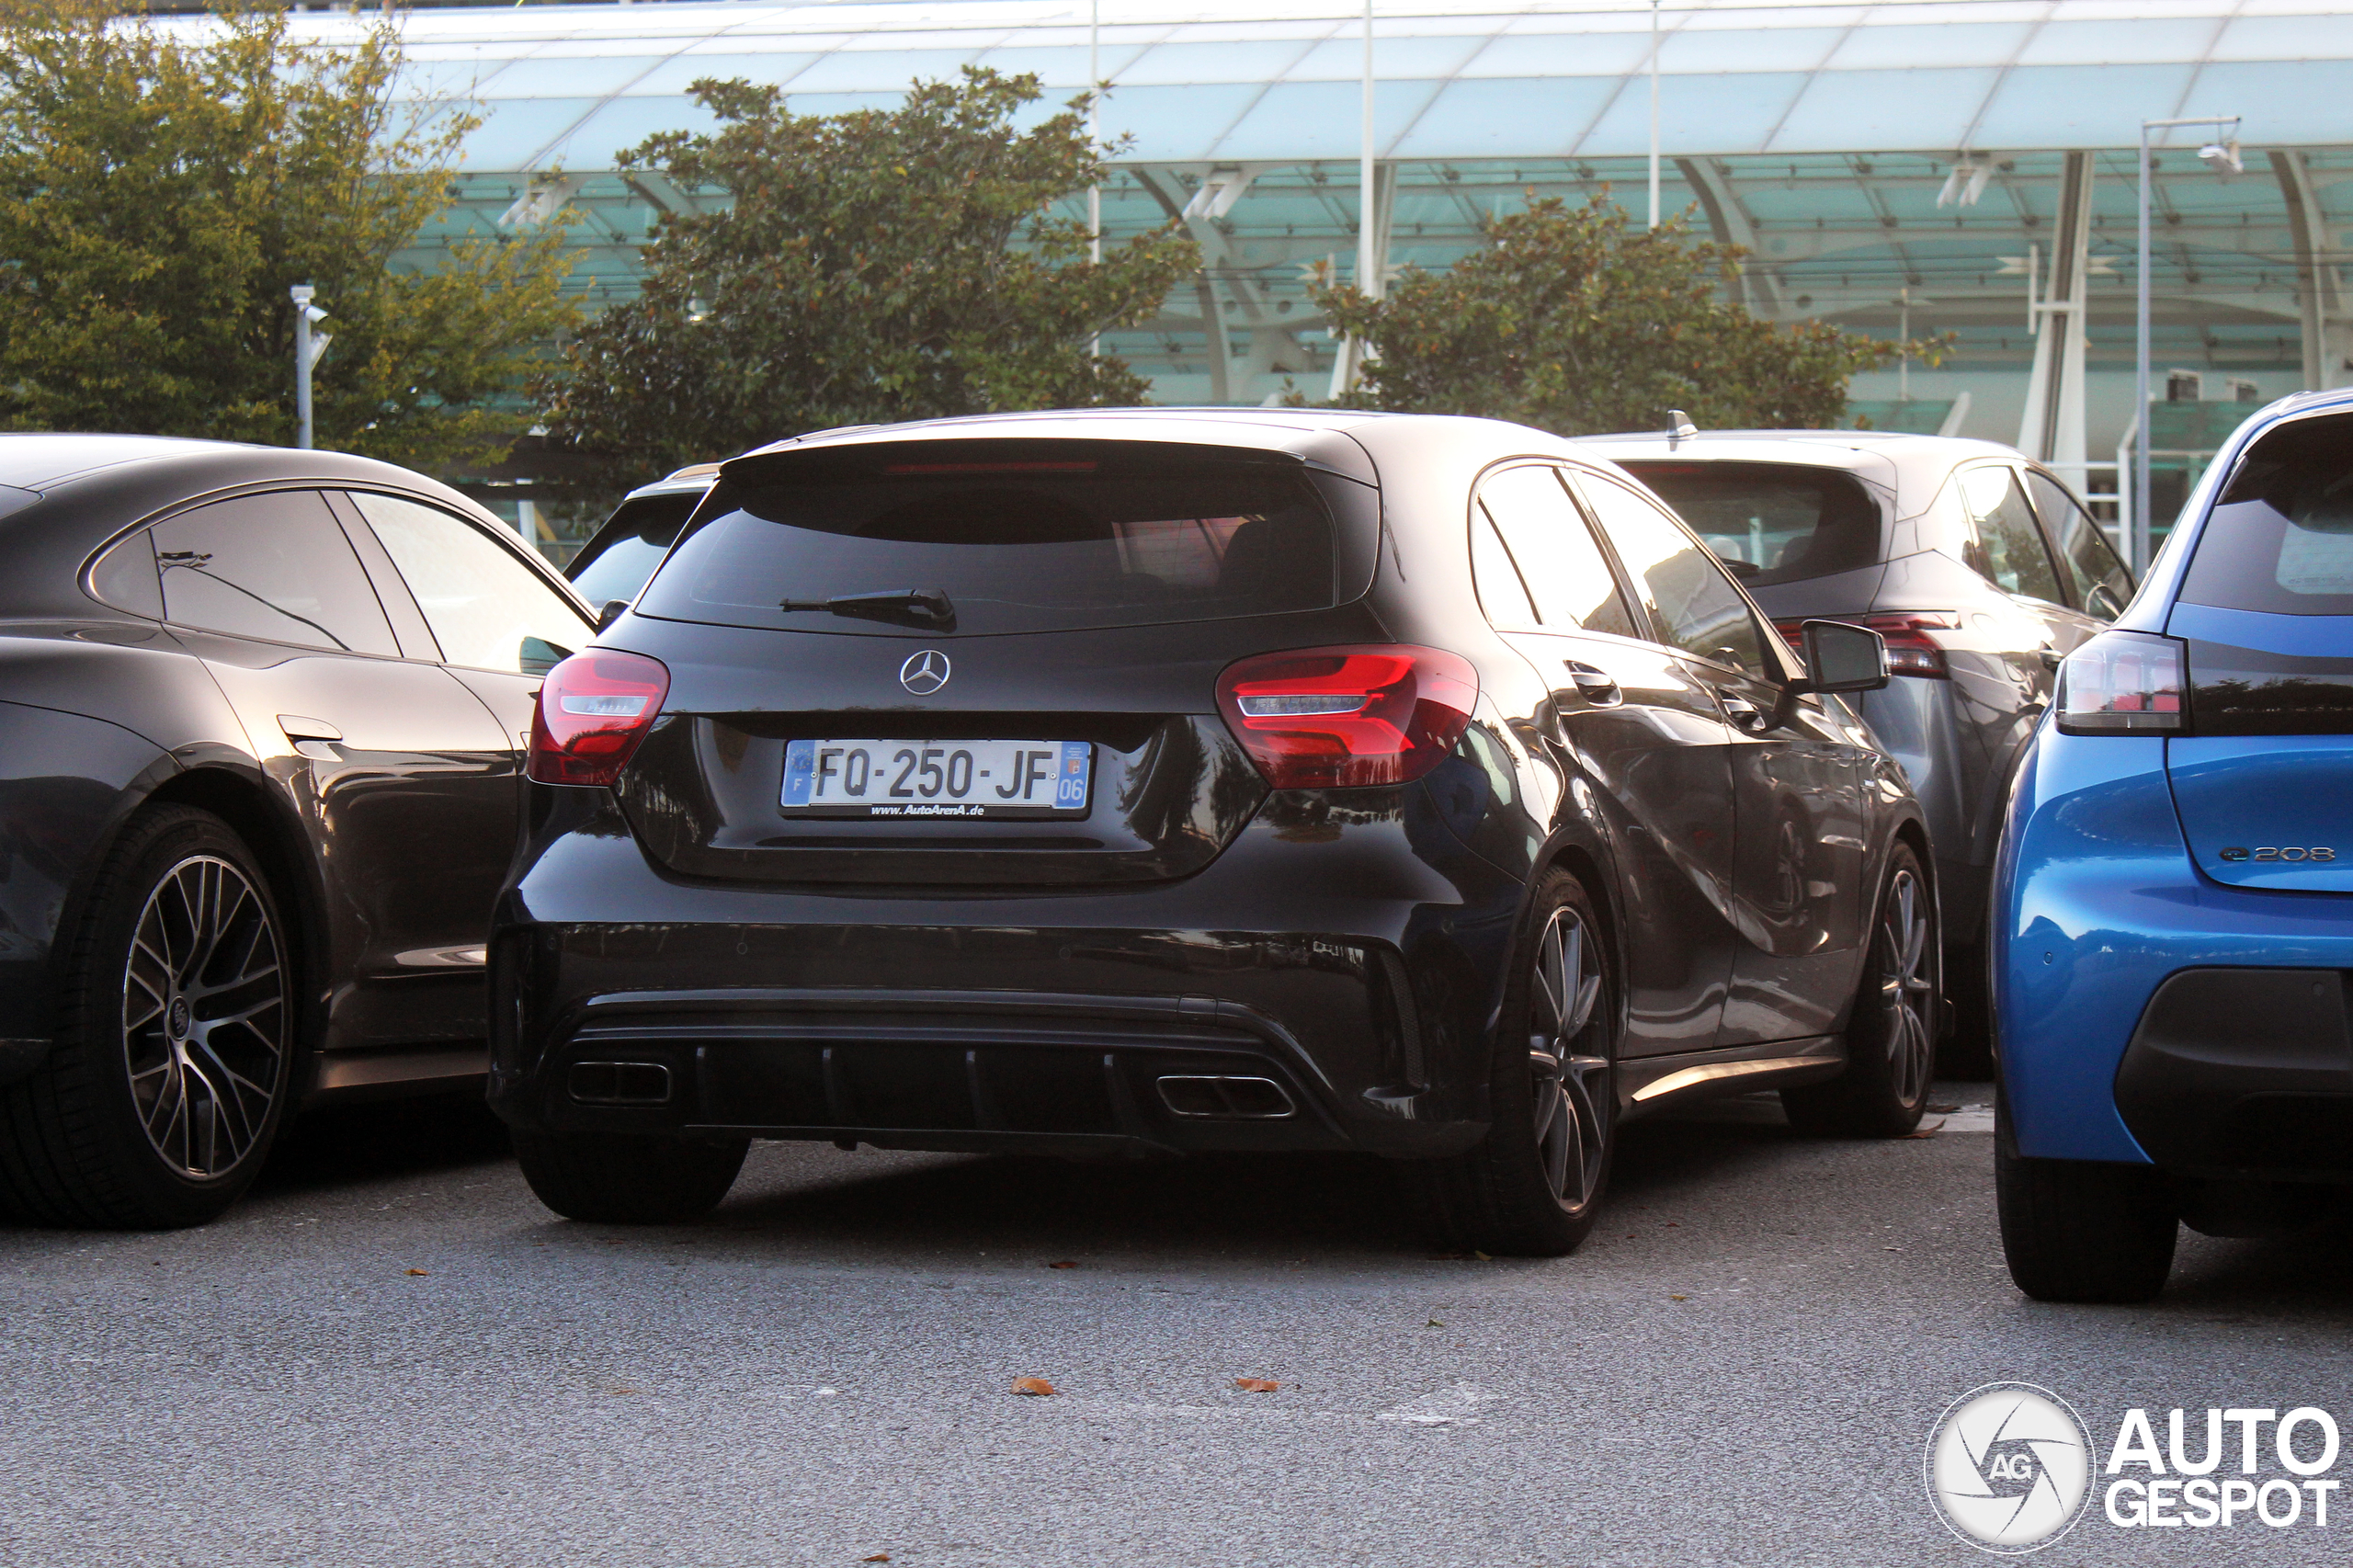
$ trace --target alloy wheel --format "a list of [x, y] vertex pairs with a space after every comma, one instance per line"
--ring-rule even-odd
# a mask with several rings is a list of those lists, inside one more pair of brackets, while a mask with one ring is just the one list
[[288, 1006], [279, 938], [259, 891], [237, 866], [214, 855], [193, 855], [174, 865], [151, 891], [136, 926], [123, 982], [123, 1042], [134, 1108], [153, 1148], [175, 1169], [196, 1178], [218, 1177], [236, 1166], [260, 1142], [283, 1082]]
[[1581, 1210], [1597, 1197], [1607, 1161], [1610, 1126], [1616, 1110], [1609, 1062], [1603, 1042], [1609, 1024], [1603, 1000], [1602, 956], [1593, 935], [1575, 910], [1564, 907], [1553, 910], [1537, 940], [1529, 1025], [1535, 1142], [1546, 1179], [1555, 1199], [1567, 1210]]
[[1881, 914], [1879, 985], [1891, 1083], [1902, 1103], [1908, 1106], [1925, 1092], [1934, 1055], [1933, 1011], [1936, 994], [1929, 972], [1931, 927], [1921, 881], [1910, 869], [1900, 869], [1890, 881]]

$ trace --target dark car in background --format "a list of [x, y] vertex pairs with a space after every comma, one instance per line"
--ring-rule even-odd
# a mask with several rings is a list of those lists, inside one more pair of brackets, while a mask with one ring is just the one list
[[1886, 638], [1894, 681], [1857, 699], [1859, 712], [1908, 771], [1930, 825], [1950, 949], [1946, 971], [1966, 1026], [1947, 1047], [1950, 1070], [1987, 1072], [1984, 959], [1987, 891], [2006, 801], [2023, 753], [2050, 700], [2058, 662], [2111, 621], [2133, 595], [2132, 576], [2085, 507], [2056, 476], [2006, 446], [1960, 438], [1847, 431], [1732, 432], [1581, 439], [1577, 449], [1613, 458], [1669, 503], [1792, 640], [1805, 618], [1828, 617], [1871, 628]]
[[513, 1124], [526, 1177], [558, 1212], [608, 1221], [676, 1220], [721, 1200], [754, 1138], [1111, 1157], [1207, 1150], [1366, 1150], [1401, 1160], [1449, 1239], [1492, 1251], [1561, 1253], [1591, 1227], [1623, 1119], [1707, 1094], [1777, 1087], [1803, 1127], [1897, 1136], [1918, 1121], [1939, 1014], [1936, 888], [1922, 817], [1899, 768], [1835, 694], [1886, 681], [1876, 634], [1818, 621], [1802, 664], [1712, 556], [1657, 502], [1591, 454], [1533, 429], [1473, 419], [1270, 412], [1105, 412], [949, 421], [805, 437], [734, 459], [631, 609], [547, 679], [533, 738], [529, 827], [493, 936], [493, 1106]]
[[563, 569], [574, 590], [585, 602], [597, 608], [634, 599], [712, 483], [720, 467], [716, 462], [689, 465], [630, 492]]
[[523, 753], [541, 676], [592, 635], [587, 608], [495, 518], [447, 487], [384, 463], [335, 454], [132, 437], [0, 434], [0, 1209], [36, 1223], [135, 1227], [195, 1223], [221, 1212], [251, 1181], [284, 1118], [298, 1106], [479, 1084], [486, 1065], [484, 967], [488, 918], [518, 837]]

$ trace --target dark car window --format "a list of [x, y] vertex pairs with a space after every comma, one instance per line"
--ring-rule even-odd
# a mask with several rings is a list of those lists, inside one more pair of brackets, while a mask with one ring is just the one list
[[2131, 575], [2097, 525], [2063, 485], [2048, 475], [2029, 470], [2027, 483], [2052, 537], [2057, 542], [2060, 565], [2066, 574], [2076, 606], [2104, 619], [2114, 619], [2133, 595]]
[[511, 553], [472, 523], [427, 505], [384, 494], [355, 492], [351, 496], [410, 588], [449, 665], [515, 673], [541, 674], [585, 642], [592, 631], [576, 608]]
[[1641, 589], [1661, 638], [1694, 655], [1737, 667], [1759, 678], [1776, 678], [1779, 672], [1768, 658], [1758, 620], [1722, 567], [1654, 504], [1610, 480], [1584, 475], [1579, 482], [1620, 557]]
[[207, 504], [159, 523], [152, 529], [167, 619], [193, 628], [296, 644], [388, 656], [398, 655], [393, 635], [363, 568], [322, 494], [289, 490]]
[[1533, 601], [1540, 624], [1552, 631], [1587, 630], [1631, 637], [1640, 635], [1614, 577], [1584, 517], [1550, 467], [1528, 465], [1507, 469], [1488, 476], [1480, 485], [1479, 505], [1500, 535]]
[[1471, 521], [1474, 581], [1480, 603], [1490, 623], [1501, 630], [1539, 630], [1541, 623], [1519, 570], [1484, 507], [1473, 506]]
[[1964, 470], [1958, 480], [1965, 516], [1964, 564], [2006, 591], [2056, 604], [2064, 602], [2052, 561], [2014, 471], [2006, 465], [1991, 464]]
[[1859, 481], [1844, 472], [1808, 465], [1759, 462], [1633, 461], [1622, 465], [1665, 500], [1711, 551], [1752, 589], [1875, 565], [1881, 558], [1881, 512], [1878, 501]]
[[1166, 443], [955, 442], [886, 444], [794, 454], [722, 482], [697, 528], [676, 544], [638, 601], [640, 613], [685, 620], [824, 631], [902, 630], [904, 625], [779, 606], [904, 590], [947, 594], [960, 631], [999, 632], [1145, 625], [1330, 608], [1334, 601], [1335, 551], [1332, 515], [1311, 475], [1290, 460]]
[[2203, 527], [2181, 591], [2184, 600], [2228, 608], [2304, 615], [2353, 615], [2353, 417], [2295, 420], [2263, 438], [2245, 456]]
[[565, 571], [583, 598], [595, 607], [618, 599], [635, 599], [705, 493], [699, 491], [638, 496], [623, 500]]

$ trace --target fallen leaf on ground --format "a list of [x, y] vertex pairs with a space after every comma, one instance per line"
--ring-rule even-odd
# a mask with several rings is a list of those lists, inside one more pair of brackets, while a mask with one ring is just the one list
[[1957, 1104], [1931, 1104], [1924, 1108], [1931, 1114], [1948, 1114], [1956, 1112], [1961, 1108]]
[[1236, 1378], [1233, 1386], [1245, 1392], [1263, 1393], [1278, 1392], [1280, 1386], [1279, 1381], [1253, 1378]]
[[428, 1277], [428, 1271], [421, 1268], [411, 1267], [405, 1270], [406, 1275], [412, 1277]]
[[1937, 1124], [1919, 1128], [1909, 1133], [1902, 1135], [1898, 1141], [1921, 1140], [1932, 1138], [1938, 1134], [1944, 1123], [1940, 1121]]
[[1042, 1378], [1029, 1377], [1018, 1380], [1014, 1383], [1012, 1392], [1018, 1395], [1036, 1396], [1050, 1396], [1057, 1392], [1050, 1381]]
[[866, 1562], [888, 1562], [892, 1560], [888, 1553], [876, 1553], [861, 1559], [860, 1561]]
[[1057, 1269], [1066, 1269], [1077, 1267], [1075, 1261], [1056, 1261], [1050, 1263], [1047, 1267]]
[[1670, 1301], [1685, 1301], [1688, 1300], [1688, 1296], [1679, 1294], [1670, 1295]]
[[1471, 1256], [1478, 1261], [1493, 1261], [1492, 1256], [1483, 1251], [1474, 1251]]
[[1426, 1326], [1434, 1327], [1444, 1327], [1448, 1325], [1433, 1317], [1427, 1320]]

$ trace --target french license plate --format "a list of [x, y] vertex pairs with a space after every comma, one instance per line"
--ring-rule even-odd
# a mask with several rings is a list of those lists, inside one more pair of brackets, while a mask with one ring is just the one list
[[1009, 740], [963, 741], [802, 739], [787, 743], [780, 805], [785, 812], [839, 816], [968, 819], [1086, 815], [1090, 795], [1092, 748], [1086, 742]]

